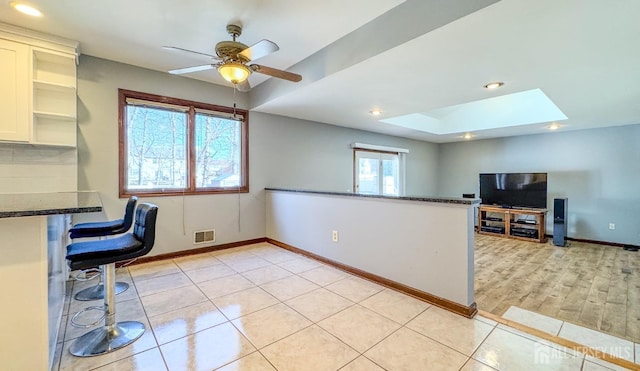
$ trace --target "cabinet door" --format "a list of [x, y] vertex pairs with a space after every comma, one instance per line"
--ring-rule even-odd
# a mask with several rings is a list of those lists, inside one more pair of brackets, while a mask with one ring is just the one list
[[29, 141], [29, 60], [28, 56], [29, 46], [0, 39], [0, 140], [13, 141]]

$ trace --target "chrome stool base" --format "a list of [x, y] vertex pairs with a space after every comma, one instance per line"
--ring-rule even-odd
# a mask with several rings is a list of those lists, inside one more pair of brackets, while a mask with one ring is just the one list
[[[100, 300], [104, 299], [104, 286], [101, 282], [100, 284], [93, 286], [89, 287], [78, 292], [74, 297], [75, 300], [81, 301], [85, 301]], [[125, 282], [115, 282], [115, 296], [125, 291], [129, 288], [129, 284]]]
[[144, 324], [136, 321], [124, 321], [116, 323], [110, 331], [107, 326], [95, 329], [83, 335], [74, 341], [69, 350], [72, 355], [79, 357], [87, 357], [105, 354], [128, 345], [132, 343], [143, 335], [145, 328]]

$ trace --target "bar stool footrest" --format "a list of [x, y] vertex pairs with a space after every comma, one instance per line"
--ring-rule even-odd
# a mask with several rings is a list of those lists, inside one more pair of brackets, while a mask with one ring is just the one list
[[[71, 326], [78, 328], [88, 328], [92, 327], [96, 325], [105, 319], [106, 313], [106, 308], [103, 304], [103, 306], [90, 306], [83, 309], [75, 313], [71, 319]], [[87, 312], [94, 310], [102, 311], [103, 315], [94, 322], [88, 324], [84, 324], [77, 322], [77, 317]]]
[[[87, 269], [81, 270], [79, 272], [72, 276], [74, 280], [82, 282], [91, 280], [101, 276], [101, 270], [98, 268], [91, 268]], [[91, 277], [87, 275], [92, 274]]]
[[[100, 284], [93, 286], [89, 287], [78, 292], [74, 297], [75, 300], [81, 301], [85, 301], [100, 300], [104, 299], [104, 286], [101, 282]], [[115, 282], [115, 296], [125, 291], [129, 288], [129, 284], [125, 282]]]

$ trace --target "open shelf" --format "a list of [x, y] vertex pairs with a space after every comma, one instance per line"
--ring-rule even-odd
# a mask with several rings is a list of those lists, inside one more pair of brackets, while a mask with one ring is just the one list
[[76, 119], [75, 115], [71, 114], [67, 114], [54, 112], [36, 111], [34, 111], [34, 117], [39, 118], [44, 118], [53, 120], [68, 121], [75, 121]]
[[45, 49], [33, 48], [33, 72], [32, 76], [33, 98], [33, 109], [31, 143], [37, 145], [71, 147], [75, 147], [77, 143], [77, 103], [76, 80], [76, 60], [74, 55], [66, 54]]
[[503, 208], [492, 206], [481, 205], [479, 208], [479, 233], [529, 241], [542, 242], [546, 242], [545, 218], [547, 209], [515, 209]]
[[76, 147], [77, 133], [76, 123], [75, 119], [59, 119], [59, 116], [52, 116], [47, 115], [43, 116], [34, 116], [34, 130], [31, 143], [39, 145], [55, 146], [72, 147]]
[[33, 80], [66, 86], [76, 86], [76, 65], [75, 56], [67, 54], [59, 53], [47, 50], [34, 48], [33, 53]]

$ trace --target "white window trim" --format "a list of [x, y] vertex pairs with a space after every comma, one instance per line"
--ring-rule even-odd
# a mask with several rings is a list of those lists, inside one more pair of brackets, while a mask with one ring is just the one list
[[379, 145], [368, 144], [356, 142], [355, 142], [350, 146], [354, 149], [361, 149], [378, 151], [389, 152], [394, 152], [399, 154], [402, 153], [409, 153], [409, 150], [404, 148], [395, 147], [391, 147]]
[[[362, 144], [360, 143], [353, 143], [352, 147], [354, 150], [354, 181], [354, 192], [359, 194], [357, 174], [357, 154], [359, 150], [387, 153], [394, 153], [398, 156], [399, 174], [399, 183], [398, 196], [402, 196], [406, 195], [406, 156], [409, 151], [406, 149], [382, 146]], [[362, 145], [369, 146], [368, 148], [362, 147]], [[360, 147], [356, 147], [356, 145], [360, 145]], [[403, 151], [401, 153], [397, 150]]]

